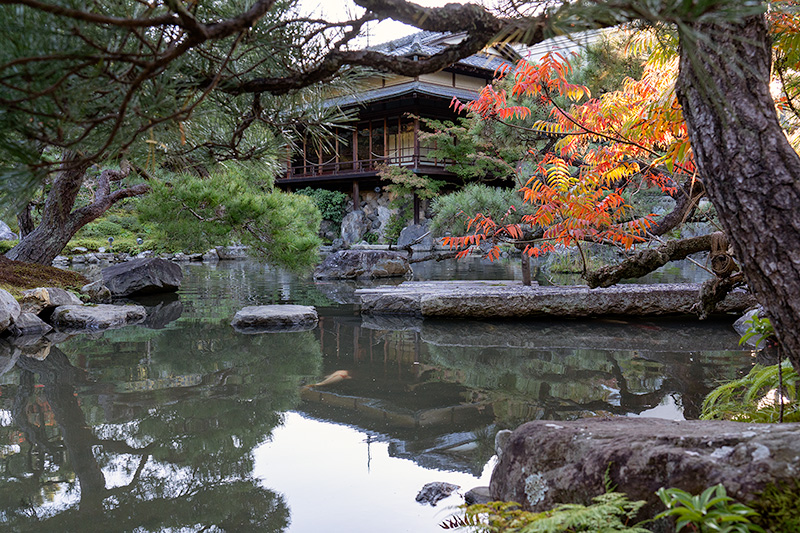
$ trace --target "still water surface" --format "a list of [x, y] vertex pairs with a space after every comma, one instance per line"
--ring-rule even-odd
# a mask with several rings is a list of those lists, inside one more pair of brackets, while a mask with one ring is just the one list
[[[533, 418], [564, 419], [610, 415], [697, 418], [703, 395], [720, 380], [734, 378], [751, 365], [751, 355], [739, 349], [729, 320], [708, 322], [603, 320], [587, 321], [424, 321], [416, 319], [361, 319], [354, 302], [355, 283], [310, 281], [247, 261], [184, 266], [185, 280], [177, 298], [143, 301], [151, 310], [147, 323], [91, 336], [76, 336], [55, 344], [0, 349], [0, 526], [13, 531], [153, 531], [434, 532], [461, 498], [455, 494], [434, 507], [417, 504], [413, 497], [427, 481], [448, 481], [465, 490], [489, 483], [495, 432]], [[316, 305], [321, 323], [314, 331], [252, 335], [237, 334], [228, 324], [242, 306], [276, 303]], [[510, 262], [485, 263], [479, 260], [417, 267], [418, 279], [519, 279], [518, 267]], [[695, 280], [703, 273], [672, 270], [655, 274], [655, 279], [667, 281]], [[316, 387], [312, 386], [338, 371], [349, 378]]]

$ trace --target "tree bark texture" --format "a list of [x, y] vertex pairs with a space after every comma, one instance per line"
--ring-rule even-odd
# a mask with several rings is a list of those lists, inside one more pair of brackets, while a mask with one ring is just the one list
[[714, 24], [688, 24], [681, 29], [680, 72], [676, 88], [687, 125], [699, 172], [724, 228], [742, 265], [749, 287], [770, 315], [780, 343], [795, 368], [800, 370], [800, 183], [800, 158], [788, 142], [781, 128], [769, 90], [771, 46], [764, 17], [749, 17], [740, 23]]
[[81, 228], [101, 216], [113, 205], [120, 200], [146, 193], [149, 189], [149, 184], [140, 184], [111, 192], [111, 183], [120, 181], [129, 175], [130, 168], [126, 166], [121, 170], [104, 169], [97, 178], [95, 193], [92, 203], [76, 209], [74, 207], [90, 164], [86, 160], [71, 152], [66, 152], [60, 169], [46, 198], [40, 223], [34, 230], [23, 236], [19, 244], [6, 253], [6, 257], [13, 260], [49, 265]]

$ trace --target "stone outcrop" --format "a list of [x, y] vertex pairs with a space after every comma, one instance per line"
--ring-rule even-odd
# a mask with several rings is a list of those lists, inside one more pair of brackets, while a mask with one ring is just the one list
[[347, 214], [343, 219], [341, 225], [341, 237], [346, 245], [350, 245], [357, 242], [361, 241], [367, 230], [368, 220], [364, 212], [359, 209]]
[[331, 254], [317, 267], [314, 273], [314, 279], [367, 279], [405, 276], [411, 274], [411, 269], [406, 254], [381, 250], [343, 250]]
[[31, 313], [35, 315], [51, 312], [54, 308], [64, 305], [81, 305], [82, 303], [78, 297], [64, 289], [52, 287], [40, 287], [24, 291], [22, 294], [21, 311], [25, 313]]
[[19, 303], [16, 300], [7, 290], [0, 289], [0, 331], [7, 329], [11, 324], [14, 321], [19, 317], [21, 310]]
[[560, 422], [543, 420], [526, 423], [498, 442], [500, 459], [493, 472], [490, 488], [492, 499], [519, 502], [527, 509], [541, 511], [562, 503], [587, 503], [594, 497], [605, 492], [605, 476], [607, 470], [614, 485], [633, 500], [647, 500], [650, 515], [661, 507], [655, 492], [662, 487], [677, 487], [695, 494], [710, 486], [722, 483], [733, 498], [746, 502], [770, 483], [795, 480], [800, 473], [800, 424], [758, 424], [721, 421], [675, 421], [641, 418], [613, 418]]
[[[398, 286], [358, 290], [363, 314], [395, 314], [415, 316], [448, 318], [534, 317], [538, 316], [565, 317], [588, 317], [608, 315], [649, 316], [691, 314], [690, 310], [699, 298], [700, 284], [626, 284], [603, 288], [590, 289], [585, 286], [524, 286], [519, 282], [490, 281], [468, 282], [405, 282]], [[730, 293], [717, 307], [718, 312], [740, 312], [754, 304], [754, 298], [749, 293], [738, 290]]]
[[142, 258], [110, 266], [102, 270], [103, 281], [114, 297], [131, 296], [175, 291], [180, 287], [183, 277], [182, 269], [174, 263], [160, 258]]
[[315, 308], [311, 306], [293, 305], [267, 305], [263, 306], [252, 306], [246, 307], [237, 312], [233, 319], [231, 324], [236, 331], [244, 333], [254, 333], [310, 330], [315, 328], [318, 322], [318, 315]]
[[60, 330], [69, 331], [102, 330], [116, 328], [144, 321], [147, 315], [145, 308], [139, 305], [119, 305], [100, 304], [95, 306], [87, 306], [69, 305], [57, 307], [51, 317], [51, 323]]
[[426, 225], [418, 224], [412, 224], [402, 229], [397, 241], [396, 247], [399, 249], [404, 249], [410, 245], [413, 252], [422, 251], [431, 251], [434, 247], [435, 242]]

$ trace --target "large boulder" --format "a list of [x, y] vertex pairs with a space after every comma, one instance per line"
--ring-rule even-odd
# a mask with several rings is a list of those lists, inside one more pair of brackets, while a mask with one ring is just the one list
[[410, 265], [405, 254], [397, 252], [378, 250], [343, 250], [329, 255], [316, 269], [314, 273], [314, 279], [346, 279], [398, 277], [407, 275], [411, 273]]
[[347, 214], [343, 219], [341, 225], [341, 238], [347, 246], [357, 242], [360, 242], [367, 231], [369, 227], [369, 222], [365, 214], [362, 210], [356, 210]]
[[14, 233], [12, 232], [8, 225], [4, 222], [0, 220], [0, 241], [15, 240], [19, 237]]
[[41, 287], [27, 290], [22, 293], [21, 306], [22, 313], [31, 313], [35, 315], [48, 314], [55, 308], [64, 305], [82, 305], [81, 300], [73, 294], [61, 288], [51, 287]]
[[145, 308], [139, 305], [118, 305], [101, 304], [94, 306], [82, 306], [68, 305], [55, 308], [50, 320], [57, 329], [64, 331], [95, 331], [116, 328], [131, 324], [135, 324], [144, 321], [147, 315]]
[[17, 319], [21, 313], [21, 309], [19, 304], [13, 296], [7, 290], [0, 289], [0, 331], [7, 329], [11, 323]]
[[402, 229], [397, 241], [397, 248], [404, 249], [410, 246], [414, 252], [421, 251], [431, 251], [434, 247], [434, 240], [427, 226], [420, 224], [413, 224]]
[[103, 281], [114, 297], [130, 296], [176, 291], [180, 287], [183, 277], [182, 269], [173, 262], [158, 258], [142, 258], [110, 266], [102, 270]]
[[758, 424], [723, 421], [676, 421], [642, 418], [613, 418], [560, 422], [540, 420], [524, 424], [504, 439], [497, 438], [499, 461], [493, 472], [490, 488], [492, 499], [519, 502], [525, 509], [543, 511], [561, 503], [588, 503], [592, 498], [605, 492], [606, 472], [619, 492], [625, 493], [633, 500], [647, 500], [646, 512], [651, 515], [661, 506], [655, 492], [662, 487], [676, 487], [696, 494], [708, 487], [722, 483], [733, 498], [747, 502], [771, 483], [794, 482], [800, 468], [800, 424]]
[[318, 322], [318, 315], [314, 306], [290, 305], [266, 305], [262, 306], [252, 306], [246, 307], [237, 312], [231, 323], [234, 329], [243, 333], [252, 333], [311, 330], [315, 328]]

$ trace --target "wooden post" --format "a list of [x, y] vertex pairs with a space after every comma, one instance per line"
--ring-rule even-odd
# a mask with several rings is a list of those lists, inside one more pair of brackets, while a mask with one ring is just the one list
[[360, 195], [359, 184], [357, 180], [358, 179], [354, 179], [352, 183], [352, 190], [353, 210], [360, 210]]
[[530, 286], [531, 284], [530, 259], [530, 257], [524, 250], [521, 256], [522, 276], [523, 286]]
[[419, 118], [415, 116], [414, 121], [413, 144], [414, 155], [413, 153], [414, 159], [413, 164], [414, 168], [418, 168], [420, 161], [420, 155], [419, 132]]
[[352, 140], [353, 144], [353, 162], [352, 166], [353, 170], [358, 170], [357, 164], [359, 154], [358, 151], [358, 131], [359, 129], [357, 124], [353, 132], [353, 136]]
[[415, 192], [413, 195], [413, 206], [414, 224], [416, 225], [420, 223], [420, 199]]
[[384, 124], [383, 128], [384, 134], [384, 158], [385, 160], [388, 156], [388, 120], [385, 116], [384, 119]]

